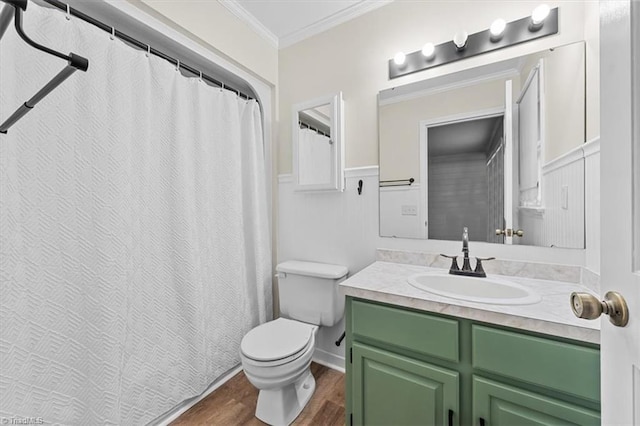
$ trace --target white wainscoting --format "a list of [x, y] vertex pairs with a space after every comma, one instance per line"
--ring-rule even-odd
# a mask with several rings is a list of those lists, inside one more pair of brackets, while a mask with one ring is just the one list
[[519, 209], [519, 227], [526, 231], [521, 243], [545, 247], [584, 248], [586, 243], [585, 265], [596, 272], [599, 268], [599, 140], [594, 140], [575, 149], [545, 165], [542, 171], [542, 189], [543, 205], [541, 209]]
[[[290, 175], [283, 175], [279, 177], [278, 251], [277, 256], [278, 262], [294, 259], [346, 265], [351, 275], [374, 261], [378, 237], [378, 166], [345, 170], [345, 192], [294, 192]], [[316, 361], [331, 366], [344, 368], [344, 341], [339, 348], [334, 344], [344, 330], [344, 321], [333, 327], [320, 329], [317, 339]], [[362, 195], [358, 195], [357, 189], [359, 180], [363, 181]]]
[[422, 217], [420, 193], [421, 187], [419, 183], [414, 183], [410, 185], [381, 187], [379, 196], [380, 198], [380, 235], [390, 237], [415, 238], [425, 238], [425, 228]]
[[545, 247], [553, 247], [588, 248], [585, 252], [585, 265], [595, 272], [599, 271], [600, 239], [600, 173], [599, 140], [593, 140], [546, 164], [542, 169], [542, 209], [520, 209], [518, 226], [526, 231], [522, 243]]
[[523, 229], [526, 235], [521, 239], [522, 244], [551, 247], [585, 248], [585, 212], [584, 205], [585, 183], [585, 173], [583, 151], [579, 149], [571, 152], [569, 156], [565, 156], [543, 167], [542, 174], [542, 206], [541, 210], [533, 209], [519, 209], [519, 227]]

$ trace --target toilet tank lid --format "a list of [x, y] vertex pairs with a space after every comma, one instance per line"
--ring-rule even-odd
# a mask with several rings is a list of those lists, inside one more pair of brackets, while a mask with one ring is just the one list
[[276, 267], [276, 271], [281, 272], [313, 277], [316, 277], [330, 279], [338, 279], [348, 275], [348, 268], [342, 265], [338, 265], [301, 261], [291, 260], [280, 263]]

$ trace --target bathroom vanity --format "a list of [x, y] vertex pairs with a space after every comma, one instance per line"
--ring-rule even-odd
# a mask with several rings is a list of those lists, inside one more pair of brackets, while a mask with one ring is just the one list
[[[408, 278], [421, 273], [441, 273], [443, 269], [378, 261], [341, 284], [346, 297], [346, 371], [346, 421], [348, 425], [377, 424], [464, 425], [564, 424], [600, 425], [600, 379], [599, 322], [579, 322], [571, 313], [568, 298], [571, 291], [589, 291], [579, 282], [566, 282], [518, 277], [506, 277], [510, 281], [539, 295], [539, 302], [526, 305], [486, 304], [445, 297], [425, 291], [408, 284]], [[478, 278], [477, 286], [483, 286], [482, 278]]]

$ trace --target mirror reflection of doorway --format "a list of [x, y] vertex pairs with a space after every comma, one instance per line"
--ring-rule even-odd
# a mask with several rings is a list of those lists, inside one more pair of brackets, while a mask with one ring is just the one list
[[502, 243], [504, 238], [495, 234], [495, 230], [504, 228], [504, 151], [505, 147], [504, 128], [504, 114], [492, 114], [451, 123], [430, 125], [427, 129], [427, 175], [428, 189], [427, 212], [427, 230], [429, 239], [448, 240], [456, 240], [460, 238], [463, 227], [469, 227], [469, 240]]

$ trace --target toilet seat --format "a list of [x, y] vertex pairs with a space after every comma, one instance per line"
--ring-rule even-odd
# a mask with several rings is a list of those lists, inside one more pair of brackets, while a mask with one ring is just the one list
[[243, 337], [241, 344], [241, 353], [249, 362], [266, 367], [280, 365], [293, 361], [305, 353], [314, 342], [314, 336], [317, 326], [283, 318], [278, 319], [265, 323], [253, 329]]

